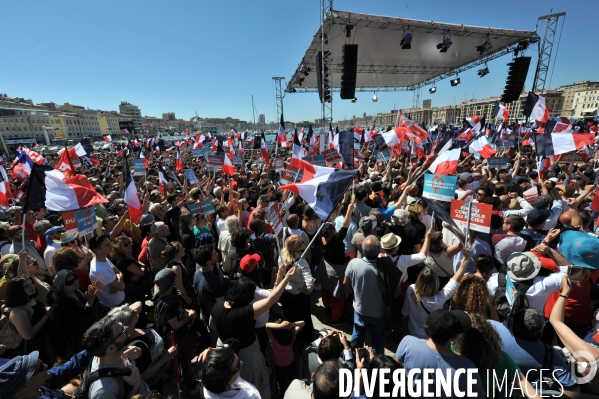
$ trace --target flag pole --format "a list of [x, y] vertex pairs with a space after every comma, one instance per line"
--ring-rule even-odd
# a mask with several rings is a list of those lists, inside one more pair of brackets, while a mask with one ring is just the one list
[[469, 242], [469, 232], [470, 228], [471, 216], [472, 202], [469, 202], [469, 205], [467, 219], [467, 225], [465, 243], [465, 247], [470, 247]]

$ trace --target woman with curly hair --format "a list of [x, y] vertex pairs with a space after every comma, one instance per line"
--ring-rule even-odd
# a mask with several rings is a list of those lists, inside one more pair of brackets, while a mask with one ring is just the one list
[[498, 313], [492, 303], [492, 299], [490, 295], [486, 284], [483, 279], [475, 275], [470, 274], [464, 277], [460, 283], [452, 299], [452, 308], [464, 311], [470, 314], [475, 314], [480, 315], [488, 319], [499, 321]]
[[536, 394], [535, 388], [527, 381], [525, 376], [520, 371], [515, 363], [507, 353], [502, 350], [502, 342], [500, 337], [495, 329], [484, 317], [479, 314], [469, 314], [472, 324], [472, 328], [466, 332], [457, 336], [452, 346], [452, 350], [458, 354], [471, 360], [477, 367], [480, 378], [488, 398], [495, 398], [499, 392], [495, 391], [497, 387], [488, 384], [493, 384], [493, 373], [501, 380], [505, 374], [509, 385], [513, 382], [515, 373], [519, 376], [514, 387], [508, 386], [501, 387], [501, 396], [505, 396], [514, 390], [519, 393], [523, 393], [526, 397], [530, 397], [527, 393]]
[[112, 248], [108, 258], [123, 274], [125, 285], [125, 294], [131, 302], [145, 301], [145, 296], [150, 293], [151, 284], [148, 279], [147, 273], [149, 273], [144, 266], [140, 265], [132, 253], [132, 242], [130, 238], [123, 236], [119, 236], [112, 241]]
[[86, 258], [92, 259], [91, 253], [87, 255], [85, 259], [82, 260], [76, 251], [70, 247], [62, 247], [56, 251], [52, 257], [52, 265], [57, 274], [61, 270], [72, 270], [77, 275], [80, 289], [84, 292], [86, 291], [91, 283], [89, 275], [89, 260]]

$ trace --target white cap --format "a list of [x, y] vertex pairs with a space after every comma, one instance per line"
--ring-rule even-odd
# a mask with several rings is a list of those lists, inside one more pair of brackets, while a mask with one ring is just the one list
[[460, 174], [460, 178], [463, 179], [467, 179], [467, 178], [472, 176], [472, 174], [468, 172], [464, 172]]

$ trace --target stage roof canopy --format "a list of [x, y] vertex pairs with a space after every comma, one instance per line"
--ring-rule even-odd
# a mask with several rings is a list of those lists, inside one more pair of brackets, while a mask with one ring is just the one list
[[[522, 31], [507, 29], [481, 27], [362, 14], [333, 10], [328, 13], [324, 23], [332, 21], [332, 64], [330, 69], [333, 90], [338, 89], [341, 83], [342, 61], [342, 45], [347, 44], [358, 44], [358, 67], [356, 91], [385, 91], [414, 90], [453, 76], [468, 69], [483, 65], [488, 61], [513, 52], [521, 42], [529, 45], [538, 41], [539, 37], [535, 31]], [[316, 55], [321, 49], [321, 31], [320, 26], [310, 45], [286, 87], [286, 92], [317, 92]], [[401, 49], [400, 41], [406, 32], [412, 33], [411, 49]], [[445, 53], [440, 52], [436, 46], [448, 35], [453, 43]], [[480, 55], [476, 47], [483, 44], [487, 38], [493, 47]], [[352, 25], [351, 36], [346, 38], [346, 25]], [[307, 77], [301, 71], [308, 66], [311, 70]]]

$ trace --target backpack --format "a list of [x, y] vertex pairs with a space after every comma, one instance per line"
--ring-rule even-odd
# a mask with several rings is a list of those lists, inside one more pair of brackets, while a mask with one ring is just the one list
[[506, 294], [506, 284], [507, 280], [505, 271], [503, 271], [498, 273], [498, 286], [493, 297], [493, 304], [497, 311], [501, 322], [502, 321], [507, 320], [513, 313], [521, 309], [530, 307], [526, 293], [533, 284], [533, 279], [531, 279], [519, 282], [513, 282], [516, 289], [514, 300], [514, 304], [510, 307]]
[[389, 307], [392, 303], [394, 298], [394, 292], [400, 282], [400, 274], [391, 257], [387, 256], [377, 258], [376, 270], [379, 280], [382, 294], [385, 305]]
[[[130, 374], [130, 370], [125, 370], [121, 368], [116, 368], [110, 367], [98, 369], [91, 373], [92, 362], [91, 361], [82, 376], [82, 381], [75, 391], [72, 395], [73, 399], [89, 399], [89, 390], [92, 384], [98, 380], [105, 377], [118, 378]], [[125, 398], [129, 397], [133, 387], [125, 382]]]

